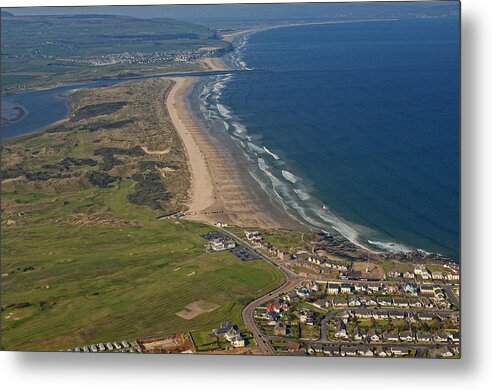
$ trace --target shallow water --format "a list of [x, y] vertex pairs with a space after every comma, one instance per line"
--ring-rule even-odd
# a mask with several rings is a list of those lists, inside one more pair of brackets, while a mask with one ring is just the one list
[[[111, 86], [125, 81], [146, 79], [148, 78], [163, 77], [160, 75], [155, 75], [151, 76], [142, 76], [114, 79], [103, 79], [65, 84], [52, 88], [41, 90], [33, 90], [15, 93], [14, 94], [2, 95], [2, 117], [9, 118], [13, 107], [19, 106], [24, 107], [28, 114], [20, 120], [7, 124], [2, 125], [1, 129], [0, 138], [4, 139], [21, 135], [38, 130], [62, 119], [68, 114], [69, 108], [67, 102], [67, 98], [72, 90], [93, 87]], [[166, 74], [167, 77], [188, 75], [193, 76], [200, 76], [206, 74], [223, 74], [223, 71], [215, 72], [192, 72], [184, 73]]]

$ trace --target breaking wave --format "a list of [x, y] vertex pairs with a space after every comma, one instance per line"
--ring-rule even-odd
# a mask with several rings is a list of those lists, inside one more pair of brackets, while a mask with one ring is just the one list
[[[314, 230], [326, 232], [330, 234], [339, 234], [355, 244], [370, 250], [377, 248], [384, 251], [394, 252], [411, 250], [403, 245], [378, 241], [365, 241], [358, 230], [350, 224], [332, 213], [313, 193], [301, 177], [294, 174], [292, 169], [280, 169], [288, 166], [287, 162], [283, 161], [280, 156], [261, 143], [261, 135], [248, 135], [248, 129], [227, 105], [227, 101], [223, 95], [227, 95], [226, 88], [229, 81], [235, 79], [233, 75], [210, 77], [203, 85], [203, 90], [199, 95], [200, 109], [210, 124], [211, 129], [218, 126], [225, 130], [240, 149], [248, 161], [248, 170], [251, 176], [274, 203], [282, 207], [288, 215]], [[240, 48], [233, 53], [230, 61], [234, 66], [244, 69], [245, 63], [240, 59]], [[238, 47], [243, 47], [248, 39], [244, 39]]]
[[294, 184], [296, 184], [298, 181], [299, 180], [295, 175], [288, 171], [284, 170], [281, 171], [283, 177], [290, 182]]
[[228, 119], [232, 119], [231, 113], [230, 112], [226, 107], [219, 103], [217, 103], [216, 106], [219, 112], [224, 118]]
[[411, 249], [406, 246], [402, 244], [390, 242], [375, 241], [371, 240], [367, 240], [369, 244], [370, 244], [387, 252], [396, 253], [407, 253], [412, 251], [412, 249]]
[[272, 152], [265, 146], [263, 146], [264, 151], [270, 155], [276, 160], [279, 160], [280, 159], [278, 155]]
[[295, 192], [299, 197], [302, 201], [305, 201], [311, 198], [310, 194], [307, 192], [301, 189], [294, 189]]

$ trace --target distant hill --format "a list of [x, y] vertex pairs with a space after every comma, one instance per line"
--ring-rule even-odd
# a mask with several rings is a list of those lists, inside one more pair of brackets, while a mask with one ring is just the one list
[[220, 45], [220, 41], [209, 28], [190, 23], [167, 18], [143, 19], [127, 16], [105, 15], [34, 15], [18, 16], [2, 11], [2, 16], [10, 16], [1, 23], [4, 36], [2, 44], [2, 54], [11, 56], [20, 55], [25, 56], [26, 53], [38, 53], [42, 56], [58, 57], [62, 56], [66, 58], [87, 55], [103, 55], [117, 52], [183, 50], [193, 49], [206, 45]]
[[[190, 63], [201, 48], [220, 51], [231, 45], [218, 37], [215, 31], [203, 26], [168, 18], [159, 18], [143, 19], [127, 16], [92, 14], [76, 15], [15, 15], [2, 17], [2, 39], [1, 43], [2, 65], [2, 90], [15, 90], [36, 85], [119, 75], [122, 72], [138, 72], [142, 68], [148, 73], [153, 68], [166, 66], [169, 70], [192, 70], [201, 69], [197, 64], [193, 69]], [[180, 56], [180, 61], [173, 61]], [[170, 69], [171, 64], [177, 65]]]
[[71, 13], [86, 14], [96, 12], [110, 14], [134, 16], [140, 18], [158, 18], [163, 17], [186, 21], [214, 28], [235, 28], [247, 26], [308, 21], [362, 19], [431, 17], [448, 17], [457, 15], [456, 1], [422, 1], [400, 2], [361, 2], [350, 3], [335, 2], [323, 3], [252, 4], [171, 5], [151, 6], [109, 6], [87, 7], [60, 7], [49, 9], [41, 7], [32, 7], [18, 8], [14, 11], [16, 15], [28, 15], [55, 12], [59, 14], [67, 14]]

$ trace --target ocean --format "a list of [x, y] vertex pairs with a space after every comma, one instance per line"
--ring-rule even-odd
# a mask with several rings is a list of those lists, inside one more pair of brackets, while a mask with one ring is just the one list
[[247, 159], [249, 173], [272, 198], [292, 216], [312, 228], [343, 236], [368, 248], [401, 251], [419, 249], [443, 254], [459, 260], [459, 151], [460, 147], [459, 104], [459, 19], [452, 17], [439, 19], [415, 19], [295, 26], [266, 30], [242, 36], [236, 43], [236, 49], [226, 60], [232, 67], [254, 71], [206, 78], [196, 88], [197, 104], [205, 122], [232, 138]]

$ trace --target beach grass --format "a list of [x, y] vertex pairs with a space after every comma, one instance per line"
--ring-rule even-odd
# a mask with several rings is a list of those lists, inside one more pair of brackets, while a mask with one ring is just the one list
[[[189, 183], [189, 175], [182, 147], [161, 103], [172, 83], [168, 80], [147, 80], [110, 87], [77, 92], [74, 100], [78, 107], [103, 102], [128, 100], [128, 104], [117, 112], [82, 120], [71, 117], [54, 132], [40, 132], [3, 142], [2, 171], [10, 176], [2, 181], [1, 349], [13, 350], [58, 350], [99, 342], [155, 336], [184, 331], [209, 332], [226, 320], [232, 321], [244, 332], [241, 311], [248, 302], [283, 284], [284, 275], [264, 260], [242, 262], [229, 252], [210, 253], [205, 250], [206, 240], [199, 236], [214, 229], [208, 225], [171, 219], [157, 219], [160, 215], [184, 209]], [[140, 176], [158, 172], [156, 165], [173, 167], [165, 175], [155, 176], [169, 196], [154, 208], [143, 198], [143, 204], [131, 202], [129, 196], [135, 193]], [[178, 316], [188, 305], [198, 301], [218, 306], [212, 311], [196, 312], [189, 320]], [[114, 157], [122, 162], [104, 169], [105, 161], [95, 150], [112, 147], [121, 151]], [[107, 185], [91, 183], [86, 177], [89, 169], [119, 178]], [[74, 159], [91, 159], [93, 165], [62, 166], [66, 157]], [[141, 153], [127, 156], [126, 152], [143, 147], [159, 153], [155, 154]], [[109, 122], [125, 125], [98, 129]]]

